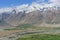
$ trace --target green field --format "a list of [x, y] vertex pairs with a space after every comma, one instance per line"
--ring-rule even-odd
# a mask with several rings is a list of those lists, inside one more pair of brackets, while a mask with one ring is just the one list
[[7, 28], [3, 30], [22, 30], [30, 28], [30, 29], [35, 30], [43, 30], [50, 29], [50, 27], [40, 26], [41, 27], [35, 26], [34, 26], [31, 24], [23, 24], [16, 26], [12, 28]]
[[60, 40], [60, 35], [56, 35], [46, 34], [36, 34], [34, 35], [27, 35], [26, 37], [26, 35], [23, 37], [16, 39], [19, 40]]
[[13, 28], [7, 28], [3, 30], [18, 30], [25, 29], [33, 27], [31, 24], [23, 24], [16, 26]]

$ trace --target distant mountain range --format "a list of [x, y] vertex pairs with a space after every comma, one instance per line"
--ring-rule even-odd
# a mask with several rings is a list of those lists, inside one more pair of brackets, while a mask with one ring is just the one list
[[[26, 7], [22, 9], [18, 10], [13, 8], [10, 12], [10, 10], [8, 11], [6, 11], [0, 12], [0, 26], [3, 26], [4, 25], [5, 26], [9, 25], [7, 26], [16, 26], [22, 24], [34, 24], [32, 25], [37, 24], [39, 25], [44, 23], [47, 24], [60, 24], [60, 7], [48, 7], [38, 8], [40, 7], [37, 8], [33, 6], [34, 10], [30, 9], [32, 10], [28, 9], [28, 7]], [[6, 9], [5, 8], [5, 10], [6, 10]], [[1, 25], [1, 24], [2, 24], [3, 25]]]

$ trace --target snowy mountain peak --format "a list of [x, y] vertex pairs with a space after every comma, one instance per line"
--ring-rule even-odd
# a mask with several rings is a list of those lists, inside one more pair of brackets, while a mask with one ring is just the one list
[[50, 10], [55, 9], [60, 9], [60, 7], [58, 6], [49, 6], [37, 4], [27, 5], [29, 4], [22, 4], [24, 5], [17, 6], [13, 8], [11, 7], [6, 8], [2, 8], [0, 9], [0, 13], [7, 12], [12, 12], [13, 10], [17, 13], [21, 11], [21, 12], [25, 11], [27, 13], [37, 10], [42, 11], [44, 11], [48, 9]]

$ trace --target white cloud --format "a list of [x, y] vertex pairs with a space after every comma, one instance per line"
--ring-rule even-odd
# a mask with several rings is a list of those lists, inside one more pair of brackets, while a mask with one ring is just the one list
[[27, 9], [28, 5], [29, 4], [22, 4], [24, 5], [16, 6], [15, 8], [17, 12], [22, 11]]
[[38, 2], [44, 2], [46, 0], [35, 0]]
[[1, 8], [0, 11], [0, 13], [7, 12], [11, 12], [14, 8], [17, 12], [27, 9], [28, 5], [29, 4], [23, 4], [23, 5], [12, 7]]
[[57, 3], [60, 1], [58, 0], [49, 0], [50, 2]]
[[50, 4], [53, 4], [57, 6], [58, 4], [60, 7], [60, 0], [50, 0], [48, 1], [53, 3]]
[[10, 7], [6, 8], [2, 8], [0, 9], [0, 13], [7, 12], [11, 12], [13, 9]]
[[[5, 12], [11, 12], [14, 8], [18, 13], [20, 11], [27, 10], [27, 13], [35, 10], [40, 10], [40, 7], [42, 9], [44, 7], [51, 7], [56, 6], [60, 6], [60, 0], [48, 0], [47, 4], [46, 2], [43, 2], [46, 0], [36, 0], [36, 2], [33, 2], [31, 5], [27, 4], [23, 4], [19, 6], [17, 6], [13, 8], [12, 7], [2, 8], [0, 9], [0, 13]], [[42, 3], [39, 3], [40, 2]], [[49, 3], [49, 4], [48, 5], [48, 3]]]
[[[36, 0], [38, 1], [34, 3], [36, 3], [43, 2], [41, 3], [40, 4], [40, 5], [45, 6], [52, 6], [50, 7], [55, 6], [60, 6], [60, 0], [48, 0], [46, 4], [44, 1], [47, 1], [45, 0]], [[48, 5], [48, 3], [49, 3], [49, 4]], [[43, 4], [45, 5], [42, 5]]]
[[16, 9], [23, 9], [29, 6], [27, 5], [29, 4], [22, 4], [24, 5], [16, 6]]

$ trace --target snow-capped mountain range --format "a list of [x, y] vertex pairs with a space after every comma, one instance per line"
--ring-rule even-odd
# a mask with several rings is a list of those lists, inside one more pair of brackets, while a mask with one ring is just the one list
[[40, 11], [44, 11], [48, 9], [50, 10], [54, 9], [58, 10], [56, 9], [60, 9], [60, 7], [58, 6], [43, 6], [39, 4], [34, 4], [30, 5], [26, 4], [24, 4], [19, 6], [13, 7], [1, 8], [0, 11], [0, 13], [7, 12], [12, 12], [14, 9], [18, 14], [18, 12], [22, 11], [21, 12], [25, 11], [27, 13], [38, 10]]
[[[34, 3], [30, 4], [32, 5], [24, 4], [19, 6], [11, 7], [1, 8], [0, 11], [0, 26], [2, 24], [4, 27], [5, 25], [8, 26], [6, 25], [11, 26], [16, 26], [22, 24], [33, 24], [31, 25], [37, 24], [37, 26], [43, 23], [48, 24], [60, 24], [60, 6], [58, 5], [48, 4], [44, 4]], [[54, 2], [54, 4], [55, 4], [55, 3]]]
[[[60, 9], [60, 0], [35, 0], [37, 1], [30, 3], [32, 4], [22, 4], [18, 6], [8, 7], [4, 8], [0, 8], [0, 13], [7, 12], [11, 12], [12, 10], [16, 10], [17, 13], [21, 11], [23, 12], [24, 11], [27, 13], [37, 10], [44, 11], [47, 9], [52, 10], [53, 9], [57, 9], [55, 10]], [[46, 3], [46, 1], [47, 1], [47, 2]]]

